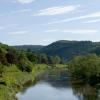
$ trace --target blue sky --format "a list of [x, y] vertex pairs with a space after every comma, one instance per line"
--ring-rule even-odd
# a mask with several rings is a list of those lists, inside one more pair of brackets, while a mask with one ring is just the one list
[[55, 41], [60, 40], [86, 40], [99, 41], [100, 39], [100, 0], [54, 0], [0, 0], [0, 42], [5, 43], [11, 45], [34, 44], [33, 45], [39, 44], [37, 45], [47, 45]]

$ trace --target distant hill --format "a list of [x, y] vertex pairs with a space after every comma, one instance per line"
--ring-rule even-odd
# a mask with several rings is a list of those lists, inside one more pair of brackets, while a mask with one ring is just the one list
[[74, 41], [60, 40], [61, 41], [57, 41], [47, 46], [43, 47], [40, 51], [40, 52], [45, 53], [48, 55], [52, 56], [57, 55], [61, 57], [61, 58], [65, 60], [66, 58], [68, 60], [76, 56], [80, 55], [84, 55], [90, 53], [96, 53], [100, 54], [100, 43], [98, 42], [84, 41]]
[[43, 48], [45, 46], [37, 45], [18, 45], [16, 46], [12, 46], [19, 50], [26, 50], [37, 51]]
[[76, 56], [81, 55], [85, 55], [91, 53], [97, 53], [95, 54], [100, 55], [100, 42], [84, 41], [71, 41], [65, 40], [61, 40], [59, 41], [54, 42], [51, 44], [46, 46], [36, 45], [30, 45], [14, 46], [14, 47], [21, 50], [25, 50], [30, 49], [32, 51], [34, 51], [47, 54], [47, 55], [52, 56], [58, 55], [59, 56], [64, 60], [69, 60]]

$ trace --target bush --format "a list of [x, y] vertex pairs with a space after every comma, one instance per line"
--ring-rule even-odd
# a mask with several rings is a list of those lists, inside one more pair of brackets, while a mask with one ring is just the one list
[[91, 55], [84, 56], [80, 56], [74, 58], [74, 59], [70, 61], [68, 65], [69, 71], [72, 77], [74, 77], [80, 79], [84, 79], [90, 82], [91, 79], [93, 79], [93, 82], [97, 82], [97, 80], [100, 81], [100, 80], [97, 79], [100, 79], [100, 57], [99, 57], [94, 54]]
[[32, 71], [32, 63], [31, 62], [27, 60], [27, 61], [23, 59], [19, 61], [18, 67], [23, 73], [23, 71], [30, 72]]

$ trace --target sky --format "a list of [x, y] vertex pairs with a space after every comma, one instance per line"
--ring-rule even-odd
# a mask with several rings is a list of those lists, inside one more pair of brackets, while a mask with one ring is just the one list
[[60, 40], [83, 40], [100, 41], [100, 0], [0, 0], [0, 42], [10, 45], [29, 45], [47, 45], [55, 41]]

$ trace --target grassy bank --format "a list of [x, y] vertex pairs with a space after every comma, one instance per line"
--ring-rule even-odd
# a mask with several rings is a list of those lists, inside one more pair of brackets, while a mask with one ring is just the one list
[[[15, 99], [15, 95], [18, 90], [19, 92], [19, 89], [23, 88], [23, 85], [29, 81], [34, 81], [36, 76], [37, 75], [41, 73], [46, 69], [50, 69], [49, 68], [51, 65], [60, 64], [62, 62], [60, 58], [61, 57], [55, 56], [49, 56], [45, 54], [41, 53], [34, 52], [28, 49], [26, 50], [19, 50], [10, 46], [0, 43], [0, 100], [13, 100]], [[50, 65], [50, 66], [48, 65], [48, 66], [44, 64], [51, 64]], [[54, 67], [52, 66], [51, 68], [54, 68], [55, 66]]]
[[41, 64], [39, 65], [38, 63], [36, 66], [35, 64], [32, 70], [33, 71], [29, 73], [27, 72], [22, 72], [19, 70], [18, 69], [15, 65], [12, 65], [8, 67], [5, 66], [5, 67], [4, 71], [5, 70], [2, 76], [2, 78], [0, 78], [0, 100], [16, 100], [15, 96], [18, 91], [23, 88], [23, 85], [29, 81], [35, 81], [35, 76], [40, 73], [44, 72], [47, 68], [47, 65]]

